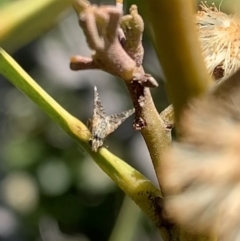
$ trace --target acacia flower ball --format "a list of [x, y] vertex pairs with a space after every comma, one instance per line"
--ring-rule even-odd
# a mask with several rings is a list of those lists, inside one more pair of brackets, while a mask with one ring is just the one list
[[240, 15], [228, 15], [218, 10], [216, 6], [213, 4], [210, 6], [205, 3], [207, 2], [201, 2], [200, 6], [201, 10], [196, 14], [196, 22], [198, 26], [200, 43], [201, 41], [202, 50], [208, 72], [217, 80], [227, 77], [236, 71], [240, 66]]

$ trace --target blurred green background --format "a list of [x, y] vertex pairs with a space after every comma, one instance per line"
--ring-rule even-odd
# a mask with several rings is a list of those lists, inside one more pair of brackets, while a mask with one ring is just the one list
[[[31, 240], [42, 241], [106, 241], [147, 241], [161, 240], [156, 230], [140, 211], [100, 169], [66, 134], [28, 99], [0, 75], [0, 194], [0, 240], [9, 241], [26, 241]], [[72, 72], [69, 68], [69, 58], [77, 53], [88, 57], [91, 53], [87, 46], [82, 32], [78, 25], [75, 13], [70, 6], [71, 1], [65, 0], [0, 0], [0, 46], [7, 50], [28, 73], [69, 112], [86, 123], [88, 118], [92, 116], [93, 102], [93, 85], [97, 86], [102, 102], [108, 114], [118, 113], [132, 107], [128, 93], [122, 81], [108, 74], [98, 71], [92, 71]], [[140, 134], [132, 129], [132, 117], [107, 139], [105, 144], [114, 153], [128, 162], [156, 183], [156, 179], [146, 146]], [[158, 108], [159, 112], [166, 107], [168, 103], [163, 84], [161, 70], [146, 32], [144, 38], [145, 55], [144, 66], [159, 82], [159, 88], [152, 90], [153, 97], [160, 99]], [[225, 0], [222, 5], [228, 12], [236, 8], [237, 0]], [[114, 1], [94, 1], [98, 4], [114, 4]], [[126, 1], [126, 10], [133, 3], [139, 1]]]

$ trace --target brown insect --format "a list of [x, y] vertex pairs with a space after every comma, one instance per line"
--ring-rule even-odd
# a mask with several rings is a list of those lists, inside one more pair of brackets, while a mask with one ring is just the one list
[[125, 120], [135, 112], [135, 109], [128, 110], [121, 113], [108, 116], [106, 114], [102, 105], [97, 91], [97, 87], [95, 85], [94, 90], [94, 102], [93, 117], [89, 119], [88, 123], [88, 127], [91, 133], [91, 137], [90, 141], [91, 143], [92, 151], [97, 152], [98, 148], [102, 146], [105, 138], [110, 134], [116, 130]]

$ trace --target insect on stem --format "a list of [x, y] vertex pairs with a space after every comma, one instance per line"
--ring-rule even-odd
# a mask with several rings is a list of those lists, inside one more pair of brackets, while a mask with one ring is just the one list
[[116, 130], [125, 120], [135, 112], [135, 109], [130, 109], [132, 110], [125, 111], [119, 114], [112, 114], [114, 115], [107, 116], [100, 100], [99, 95], [97, 91], [97, 87], [95, 85], [94, 90], [94, 103], [93, 116], [88, 122], [88, 126], [91, 133], [91, 138], [90, 140], [92, 148], [92, 151], [97, 152], [98, 148], [102, 146], [103, 146], [104, 139], [110, 134]]

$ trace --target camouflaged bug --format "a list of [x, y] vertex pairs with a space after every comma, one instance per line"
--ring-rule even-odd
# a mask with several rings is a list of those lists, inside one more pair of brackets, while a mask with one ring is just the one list
[[88, 120], [88, 127], [91, 133], [91, 137], [90, 141], [92, 149], [92, 151], [97, 152], [98, 148], [102, 146], [105, 138], [110, 134], [116, 130], [125, 120], [135, 112], [135, 109], [128, 110], [121, 113], [108, 116], [106, 114], [102, 105], [97, 91], [97, 87], [95, 85], [94, 90], [94, 104], [93, 117]]

